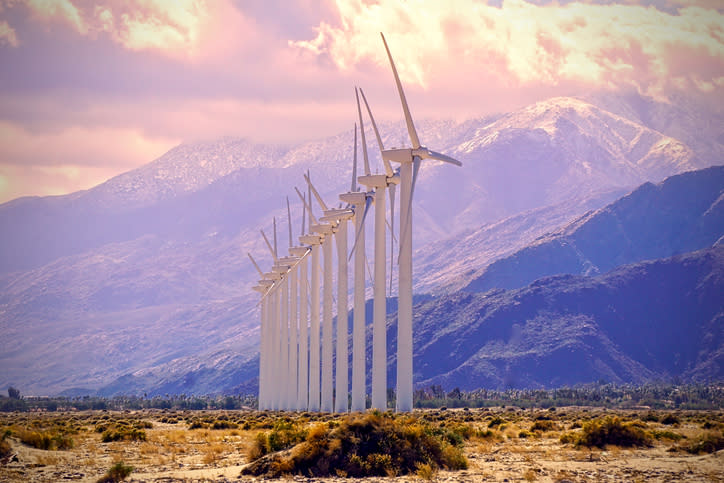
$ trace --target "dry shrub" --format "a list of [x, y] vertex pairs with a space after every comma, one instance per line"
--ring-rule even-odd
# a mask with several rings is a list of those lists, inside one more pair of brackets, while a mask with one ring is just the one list
[[276, 477], [286, 473], [317, 477], [344, 474], [350, 477], [381, 476], [392, 476], [417, 472], [421, 464], [428, 464], [433, 468], [462, 469], [467, 468], [467, 462], [459, 446], [448, 441], [448, 436], [455, 433], [445, 428], [435, 427], [411, 417], [396, 419], [390, 415], [375, 412], [365, 415], [348, 417], [336, 425], [319, 425], [310, 430], [304, 441], [287, 451], [260, 459], [245, 468], [244, 474], [264, 475]]
[[420, 463], [417, 468], [417, 472], [416, 473], [419, 478], [428, 481], [432, 480], [437, 472], [437, 470], [427, 463]]
[[26, 445], [37, 449], [46, 450], [65, 450], [72, 449], [74, 445], [73, 439], [68, 435], [60, 432], [52, 431], [38, 431], [18, 430], [17, 435], [21, 442]]
[[6, 440], [6, 438], [12, 433], [8, 430], [5, 430], [0, 438], [0, 460], [4, 459], [10, 456], [12, 452], [12, 448]]
[[582, 446], [603, 448], [608, 445], [627, 447], [647, 446], [651, 446], [651, 438], [640, 426], [643, 424], [637, 421], [635, 422], [623, 423], [618, 417], [607, 417], [602, 419], [598, 419], [590, 421], [584, 425], [583, 431], [578, 440], [577, 444]]
[[121, 481], [127, 478], [133, 470], [133, 467], [126, 465], [121, 461], [118, 461], [110, 468], [106, 474], [97, 481], [97, 483], [116, 483]]
[[220, 444], [214, 444], [206, 447], [203, 458], [203, 462], [206, 464], [211, 464], [217, 462], [222, 454], [223, 454], [225, 449], [224, 445]]
[[722, 449], [724, 449], [724, 434], [708, 432], [699, 436], [691, 441], [682, 448], [686, 451], [693, 454], [698, 454], [713, 453]]
[[[305, 440], [307, 436], [307, 431], [294, 423], [289, 421], [279, 421], [274, 426], [272, 431], [264, 433], [258, 433], [255, 437], [254, 441], [248, 455], [251, 460], [254, 460], [269, 453], [275, 452], [289, 448]], [[327, 430], [324, 427], [322, 431]]]
[[558, 428], [554, 421], [548, 420], [538, 420], [533, 423], [530, 429], [531, 432], [539, 431], [544, 432], [553, 430], [557, 430]]
[[109, 429], [103, 432], [101, 440], [105, 443], [109, 442], [125, 440], [134, 441], [146, 441], [146, 432], [140, 429], [124, 427], [118, 427], [114, 429]]

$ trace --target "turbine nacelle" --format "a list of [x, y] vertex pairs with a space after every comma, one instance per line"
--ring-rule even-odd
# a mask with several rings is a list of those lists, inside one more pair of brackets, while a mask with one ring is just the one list
[[378, 174], [374, 175], [367, 175], [358, 177], [358, 182], [370, 188], [382, 188], [386, 187], [387, 183], [387, 176], [384, 174]]
[[302, 257], [310, 250], [310, 248], [306, 246], [294, 246], [289, 248], [289, 251], [293, 256], [301, 258]]
[[281, 264], [275, 264], [272, 268], [272, 270], [276, 273], [280, 275], [284, 275], [285, 274], [291, 269], [291, 265]]
[[311, 231], [322, 235], [333, 234], [334, 228], [331, 224], [323, 223], [315, 223], [310, 226]]
[[300, 244], [301, 243], [307, 245], [320, 245], [323, 241], [323, 236], [319, 235], [307, 234], [308, 235], [303, 235], [299, 237]]
[[329, 223], [337, 223], [342, 220], [346, 220], [351, 219], [354, 215], [354, 211], [349, 209], [332, 209], [323, 211], [323, 215], [318, 221]]
[[358, 192], [351, 192], [340, 194], [339, 197], [340, 201], [344, 202], [350, 205], [354, 205], [356, 206], [365, 204], [368, 193], [362, 192], [356, 191]]
[[400, 164], [413, 162], [415, 157], [422, 159], [431, 159], [449, 163], [458, 166], [462, 166], [461, 162], [451, 157], [435, 151], [433, 151], [423, 146], [415, 149], [411, 148], [395, 148], [382, 151], [382, 155], [386, 160]]

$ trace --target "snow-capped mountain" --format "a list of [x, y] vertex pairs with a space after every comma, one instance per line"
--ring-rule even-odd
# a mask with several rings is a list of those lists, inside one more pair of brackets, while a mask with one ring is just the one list
[[[54, 393], [78, 386], [94, 390], [127, 376], [148, 385], [160, 367], [189, 368], [209, 367], [210, 361], [238, 355], [245, 360], [256, 350], [258, 323], [252, 286], [258, 276], [244, 255], [248, 250], [264, 265], [270, 258], [258, 232], [261, 226], [270, 231], [272, 215], [280, 221], [280, 245], [287, 241], [284, 196], [289, 195], [294, 215], [302, 211], [292, 187], [302, 185], [301, 173], [311, 169], [312, 178], [329, 204], [336, 204], [337, 194], [348, 189], [351, 178], [352, 130], [330, 138], [291, 146], [263, 146], [236, 139], [181, 145], [150, 164], [114, 178], [90, 190], [59, 197], [18, 199], [0, 206], [0, 330], [5, 334], [0, 343], [0, 384], [13, 384], [28, 393]], [[646, 181], [660, 181], [668, 175], [713, 164], [680, 141], [640, 123], [576, 98], [556, 98], [507, 114], [463, 122], [429, 121], [417, 125], [421, 140], [431, 148], [460, 158], [463, 168], [430, 163], [423, 166], [415, 193], [415, 290], [442, 291], [459, 287], [459, 273], [472, 273], [586, 211], [603, 206], [617, 196]], [[404, 123], [379, 125], [385, 147], [404, 146], [407, 135]], [[372, 171], [382, 171], [372, 131], [368, 135]], [[456, 256], [454, 264], [443, 264], [438, 254], [445, 249]], [[293, 231], [299, 234], [301, 220], [294, 216]], [[202, 387], [188, 382], [188, 391]]]

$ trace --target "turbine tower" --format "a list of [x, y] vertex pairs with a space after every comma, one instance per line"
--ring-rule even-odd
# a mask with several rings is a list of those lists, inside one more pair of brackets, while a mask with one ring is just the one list
[[[307, 258], [313, 249], [305, 245], [305, 223], [306, 205], [302, 206], [302, 226], [299, 240], [301, 245], [290, 248], [290, 254], [299, 257], [298, 268], [298, 343], [297, 376], [296, 409], [302, 411], [308, 410], [309, 392], [308, 338], [308, 267]], [[318, 242], [320, 238], [312, 236], [312, 242]], [[302, 201], [304, 205], [306, 200], [303, 196]]]
[[[363, 142], [365, 158], [366, 175], [359, 178], [359, 182], [372, 190], [375, 204], [374, 253], [373, 312], [373, 336], [372, 389], [372, 408], [383, 410], [387, 409], [387, 383], [386, 298], [385, 287], [386, 283], [385, 242], [386, 225], [385, 204], [385, 189], [390, 189], [391, 201], [390, 209], [392, 217], [394, 216], [394, 189], [399, 180], [399, 175], [395, 175], [388, 161], [382, 156], [385, 174], [370, 175], [366, 150], [366, 143], [363, 135]], [[359, 91], [364, 102], [374, 130], [381, 153], [383, 149], [381, 138], [364, 93], [360, 87]], [[357, 96], [358, 114], [364, 134], [359, 98]], [[364, 219], [370, 204], [365, 209]]]
[[411, 148], [387, 150], [383, 152], [383, 158], [400, 164], [400, 234], [399, 238], [400, 248], [398, 259], [399, 267], [398, 284], [398, 325], [397, 348], [397, 411], [411, 411], [413, 399], [412, 334], [412, 200], [415, 184], [422, 159], [432, 159], [462, 166], [460, 162], [446, 155], [432, 151], [421, 145], [416, 131], [396, 68], [384, 36], [381, 35], [390, 63], [401, 102], [411, 143]]
[[[363, 192], [358, 191], [357, 182], [357, 127], [355, 124], [355, 146], [353, 159], [352, 180], [350, 191], [339, 196], [340, 200], [353, 206], [355, 225], [355, 240], [350, 258], [354, 253], [354, 293], [352, 367], [352, 379], [351, 412], [363, 412], [366, 408], [365, 387], [366, 383], [365, 360], [365, 330], [366, 320], [365, 297], [365, 275], [364, 271], [365, 259], [365, 231], [364, 218], [373, 199], [373, 193]], [[360, 124], [362, 131], [362, 139], [366, 173], [369, 169], [365, 141], [364, 129], [360, 114]]]
[[326, 225], [319, 224], [313, 214], [311, 206], [307, 201], [311, 201], [311, 189], [309, 189], [309, 196], [305, 199], [296, 187], [295, 189], [309, 214], [308, 234], [300, 237], [300, 242], [311, 246], [311, 279], [310, 283], [311, 291], [310, 310], [309, 365], [308, 406], [310, 411], [320, 411], [320, 396], [320, 289], [319, 273], [320, 269], [320, 250], [325, 237]]

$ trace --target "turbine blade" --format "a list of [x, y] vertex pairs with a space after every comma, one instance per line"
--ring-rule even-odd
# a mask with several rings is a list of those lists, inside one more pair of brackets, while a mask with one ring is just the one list
[[[350, 192], [356, 192], [357, 190], [356, 180], [357, 174], [357, 125], [355, 122], [354, 133], [354, 140], [353, 161], [352, 176], [351, 187]], [[364, 132], [362, 136], [364, 140]], [[359, 103], [358, 106], [359, 108]]]
[[286, 200], [288, 216], [289, 239], [289, 245], [290, 249], [293, 245], [292, 228], [292, 226], [291, 213], [289, 199], [287, 195]]
[[[366, 198], [364, 211], [362, 217], [361, 225], [364, 225], [364, 223], [373, 199], [370, 195]], [[355, 241], [349, 256], [348, 260], [352, 260], [351, 259], [356, 249], [362, 233], [364, 231], [360, 231], [356, 233]]]
[[256, 262], [252, 256], [248, 251], [247, 254], [249, 258], [253, 264], [258, 273], [261, 279], [262, 277], [263, 279], [263, 273], [259, 266]]
[[360, 126], [362, 143], [363, 149], [363, 155], [364, 163], [365, 175], [370, 175], [371, 173], [370, 169], [367, 149], [366, 142], [363, 120], [361, 113], [358, 90], [359, 89], [355, 88], [355, 92], [357, 105], [358, 114]]
[[306, 197], [295, 187], [295, 190], [297, 193], [304, 206], [307, 210], [309, 214], [309, 231], [311, 231], [311, 224], [315, 224], [318, 222], [317, 221], [313, 214], [311, 206], [307, 201]]
[[274, 216], [273, 219], [273, 224], [274, 234], [273, 232], [274, 238], [274, 249], [275, 257], [278, 257], [278, 253], [277, 246], [278, 246], [277, 241], [277, 229], [276, 220]]
[[392, 183], [388, 185], [390, 195], [390, 219], [391, 223], [390, 230], [391, 235], [390, 250], [390, 255], [389, 288], [388, 295], [391, 296], [392, 290], [392, 278], [394, 251], [394, 244], [396, 240], [394, 232], [394, 215], [395, 201], [396, 185]]
[[392, 57], [384, 36], [381, 32], [382, 39], [390, 61], [402, 106], [404, 113], [408, 131], [413, 149], [418, 149], [421, 145], [417, 133], [415, 129], [403, 89]]
[[[417, 179], [421, 163], [421, 158], [418, 156], [413, 156], [413, 174], [410, 193], [410, 196], [407, 209], [406, 218], [401, 226], [400, 244], [399, 247], [401, 251], [403, 244], [407, 243], [406, 235], [411, 222], [412, 204], [414, 196], [414, 192]], [[398, 263], [399, 261], [399, 253], [398, 255]]]
[[[413, 174], [410, 195], [410, 203], [412, 203], [413, 198], [417, 179], [421, 163], [421, 158], [416, 156], [413, 159]], [[409, 212], [411, 210], [408, 210], [408, 214]]]
[[[305, 231], [306, 217], [306, 200], [304, 196], [302, 198], [303, 205], [302, 208], [302, 222], [301, 227], [300, 236], [303, 236]], [[299, 191], [295, 189], [299, 195]]]
[[422, 157], [425, 159], [432, 159], [437, 160], [456, 165], [457, 166], [462, 166], [461, 162], [451, 157], [441, 153], [433, 151], [428, 149], [426, 153], [424, 153]]
[[[311, 207], [312, 203], [311, 198], [312, 200], [311, 188], [312, 187], [308, 186], [307, 198], [309, 207], [310, 209], [309, 231], [311, 234], [311, 226], [314, 221], [315, 225], [318, 222], [314, 218], [313, 216]], [[307, 171], [307, 178], [308, 176], [309, 178], [310, 174], [309, 168]]]
[[[368, 114], [369, 115], [381, 154], [384, 148], [379, 132], [370, 108], [363, 91], [361, 88], [359, 90], [365, 104]], [[386, 176], [390, 177], [394, 174], [391, 166], [388, 160], [387, 160], [382, 156], [382, 160], [385, 170]]]
[[316, 189], [313, 185], [310, 178], [308, 173], [303, 176], [308, 184], [308, 185], [321, 207], [323, 211], [327, 211], [328, 209], [327, 205], [326, 205]]
[[260, 231], [267, 246], [271, 253], [272, 257], [275, 263], [277, 261], [277, 257], [275, 252], [269, 240], [262, 229]]

